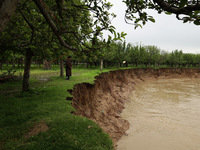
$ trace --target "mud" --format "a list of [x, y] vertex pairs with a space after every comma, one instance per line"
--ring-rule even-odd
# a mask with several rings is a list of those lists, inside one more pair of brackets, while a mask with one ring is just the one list
[[152, 69], [128, 69], [126, 70], [122, 70], [112, 71], [107, 73], [103, 73], [98, 76], [96, 75], [94, 84], [82, 83], [76, 85], [71, 93], [73, 96], [72, 105], [76, 110], [75, 114], [89, 118], [94, 121], [97, 122], [104, 131], [109, 134], [112, 139], [115, 146], [116, 146], [117, 142], [126, 132], [130, 125], [128, 121], [124, 119], [120, 116], [121, 112], [123, 111], [125, 102], [129, 101], [130, 94], [134, 89], [135, 85], [147, 80], [165, 78], [183, 78], [187, 77], [194, 78], [200, 78], [200, 69], [160, 69], [156, 70]]

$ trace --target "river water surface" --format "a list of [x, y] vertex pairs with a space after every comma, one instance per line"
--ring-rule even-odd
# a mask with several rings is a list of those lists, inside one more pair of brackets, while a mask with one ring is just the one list
[[128, 120], [130, 124], [130, 127], [126, 134], [118, 143], [118, 150], [200, 150], [200, 79], [180, 78], [182, 79], [162, 79], [156, 80], [146, 81], [137, 85], [132, 93], [131, 98], [131, 102], [128, 101], [122, 114], [122, 117]]

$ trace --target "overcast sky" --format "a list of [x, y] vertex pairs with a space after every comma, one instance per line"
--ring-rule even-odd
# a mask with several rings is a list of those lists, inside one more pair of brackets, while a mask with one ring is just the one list
[[175, 15], [171, 15], [159, 14], [152, 12], [154, 14], [151, 14], [154, 18], [156, 21], [156, 23], [149, 22], [142, 28], [138, 27], [137, 29], [134, 29], [134, 26], [125, 23], [124, 18], [124, 17], [126, 6], [122, 1], [123, 0], [109, 0], [113, 5], [111, 12], [113, 12], [118, 16], [112, 22], [112, 23], [116, 28], [117, 32], [121, 32], [123, 31], [127, 33], [126, 40], [127, 43], [131, 43], [136, 44], [138, 43], [144, 45], [154, 45], [158, 47], [162, 50], [168, 51], [170, 52], [177, 49], [179, 50], [183, 50], [184, 53], [200, 53], [200, 26], [197, 26], [192, 23], [182, 23], [182, 21], [176, 19]]

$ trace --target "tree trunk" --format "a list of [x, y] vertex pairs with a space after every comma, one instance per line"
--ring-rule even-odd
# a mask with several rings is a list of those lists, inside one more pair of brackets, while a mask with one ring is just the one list
[[128, 63], [127, 60], [125, 64], [126, 66], [127, 67], [128, 67]]
[[17, 63], [17, 67], [19, 70], [20, 66], [20, 59], [18, 59]]
[[32, 56], [33, 56], [30, 48], [27, 48], [26, 51], [25, 65], [24, 70], [23, 82], [22, 87], [22, 91], [25, 92], [29, 90], [29, 79], [30, 75], [31, 63]]
[[51, 70], [51, 63], [47, 62], [49, 61], [44, 60], [43, 63], [43, 69], [46, 70]]
[[17, 7], [18, 1], [19, 0], [1, 0], [0, 3], [0, 33], [3, 31], [6, 26], [6, 25], [9, 21], [11, 17], [15, 11]]
[[102, 72], [103, 68], [103, 59], [101, 59], [101, 69], [100, 69]]
[[60, 76], [64, 76], [64, 64], [62, 59], [60, 59]]
[[3, 62], [0, 61], [0, 68], [2, 71], [3, 67]]

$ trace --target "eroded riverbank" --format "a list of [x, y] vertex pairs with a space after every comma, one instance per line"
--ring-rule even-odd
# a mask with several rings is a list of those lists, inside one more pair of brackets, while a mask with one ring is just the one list
[[125, 134], [128, 129], [130, 125], [128, 121], [122, 118], [120, 114], [123, 111], [125, 102], [129, 101], [131, 93], [134, 90], [135, 86], [145, 81], [162, 79], [179, 78], [186, 78], [184, 77], [193, 78], [200, 78], [200, 69], [161, 69], [157, 70], [151, 69], [130, 69], [128, 70], [124, 70], [112, 71], [108, 73], [103, 73], [96, 77], [95, 83], [93, 85], [86, 83], [79, 84], [75, 86], [72, 93], [73, 97], [72, 104], [76, 111], [76, 115], [80, 115], [91, 119], [98, 123], [102, 128], [102, 129], [110, 135], [116, 147], [116, 145], [118, 140]]

